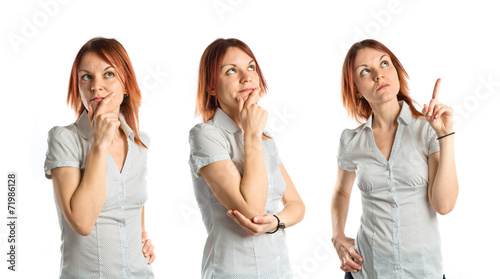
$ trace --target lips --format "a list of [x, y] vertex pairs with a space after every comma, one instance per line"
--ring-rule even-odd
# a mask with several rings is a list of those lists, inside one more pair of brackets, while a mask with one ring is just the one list
[[104, 98], [105, 97], [95, 97], [91, 99], [90, 102], [97, 102], [97, 103], [102, 101]]
[[389, 87], [390, 85], [386, 83], [384, 83], [378, 87], [377, 90], [378, 91], [385, 88]]
[[250, 93], [255, 89], [251, 88], [247, 88], [243, 89], [237, 92], [242, 93]]

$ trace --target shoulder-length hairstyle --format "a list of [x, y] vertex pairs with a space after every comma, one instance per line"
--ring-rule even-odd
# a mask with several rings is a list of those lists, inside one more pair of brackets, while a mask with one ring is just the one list
[[260, 97], [267, 93], [267, 84], [263, 76], [257, 60], [249, 47], [243, 42], [235, 38], [225, 39], [219, 38], [210, 44], [205, 50], [201, 58], [199, 69], [197, 94], [195, 114], [201, 116], [203, 122], [211, 120], [214, 116], [215, 112], [219, 106], [217, 94], [213, 95], [211, 93], [218, 87], [220, 72], [223, 60], [226, 53], [229, 48], [234, 47], [238, 48], [251, 57], [255, 61], [256, 69], [259, 77]]
[[67, 102], [73, 109], [78, 117], [86, 110], [80, 96], [78, 84], [78, 70], [85, 54], [90, 53], [95, 53], [107, 63], [111, 65], [115, 68], [128, 96], [124, 98], [120, 107], [120, 111], [128, 125], [134, 132], [134, 142], [142, 147], [147, 148], [140, 138], [139, 133], [139, 127], [138, 112], [142, 97], [130, 59], [125, 49], [117, 40], [99, 37], [95, 37], [84, 44], [77, 54], [72, 67], [69, 81], [69, 85], [67, 98]]
[[407, 103], [411, 111], [413, 117], [416, 118], [423, 116], [414, 106], [414, 100], [409, 95], [409, 91], [408, 82], [409, 76], [400, 62], [394, 54], [383, 44], [375, 40], [367, 39], [352, 45], [345, 58], [342, 70], [341, 92], [343, 105], [347, 111], [349, 116], [354, 119], [359, 123], [363, 123], [369, 118], [372, 113], [372, 109], [365, 98], [358, 98], [357, 95], [358, 91], [354, 82], [355, 68], [354, 62], [357, 54], [359, 51], [365, 48], [371, 48], [386, 53], [390, 56], [392, 63], [395, 67], [397, 72], [400, 85], [400, 90], [397, 96], [398, 101], [402, 100]]

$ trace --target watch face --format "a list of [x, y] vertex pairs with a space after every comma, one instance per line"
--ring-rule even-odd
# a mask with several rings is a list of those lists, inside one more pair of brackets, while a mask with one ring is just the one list
[[283, 222], [279, 222], [278, 227], [278, 228], [283, 229], [285, 228], [285, 224]]

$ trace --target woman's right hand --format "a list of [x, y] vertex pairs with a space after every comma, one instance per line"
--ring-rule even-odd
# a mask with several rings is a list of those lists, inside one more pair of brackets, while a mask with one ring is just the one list
[[240, 118], [243, 131], [247, 134], [257, 135], [261, 138], [265, 126], [267, 122], [268, 112], [261, 107], [257, 104], [259, 97], [260, 92], [260, 88], [255, 88], [249, 95], [248, 99], [246, 101], [242, 98], [238, 96], [239, 106]]
[[358, 263], [362, 263], [363, 260], [361, 256], [356, 252], [355, 247], [355, 240], [344, 236], [342, 237], [338, 237], [332, 240], [333, 243], [338, 255], [341, 262], [340, 269], [346, 272], [352, 272], [356, 273], [361, 270], [361, 265]]
[[94, 144], [107, 150], [111, 144], [115, 134], [119, 127], [120, 123], [115, 113], [111, 112], [110, 113], [109, 104], [115, 96], [114, 92], [113, 94], [109, 94], [99, 102], [93, 101], [89, 103], [88, 110], [88, 115], [94, 135]]

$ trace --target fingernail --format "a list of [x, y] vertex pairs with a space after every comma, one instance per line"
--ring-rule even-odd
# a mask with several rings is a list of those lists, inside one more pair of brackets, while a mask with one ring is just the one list
[[144, 255], [147, 257], [150, 255], [147, 253]]
[[258, 222], [259, 220], [256, 216], [254, 219], [254, 222]]

